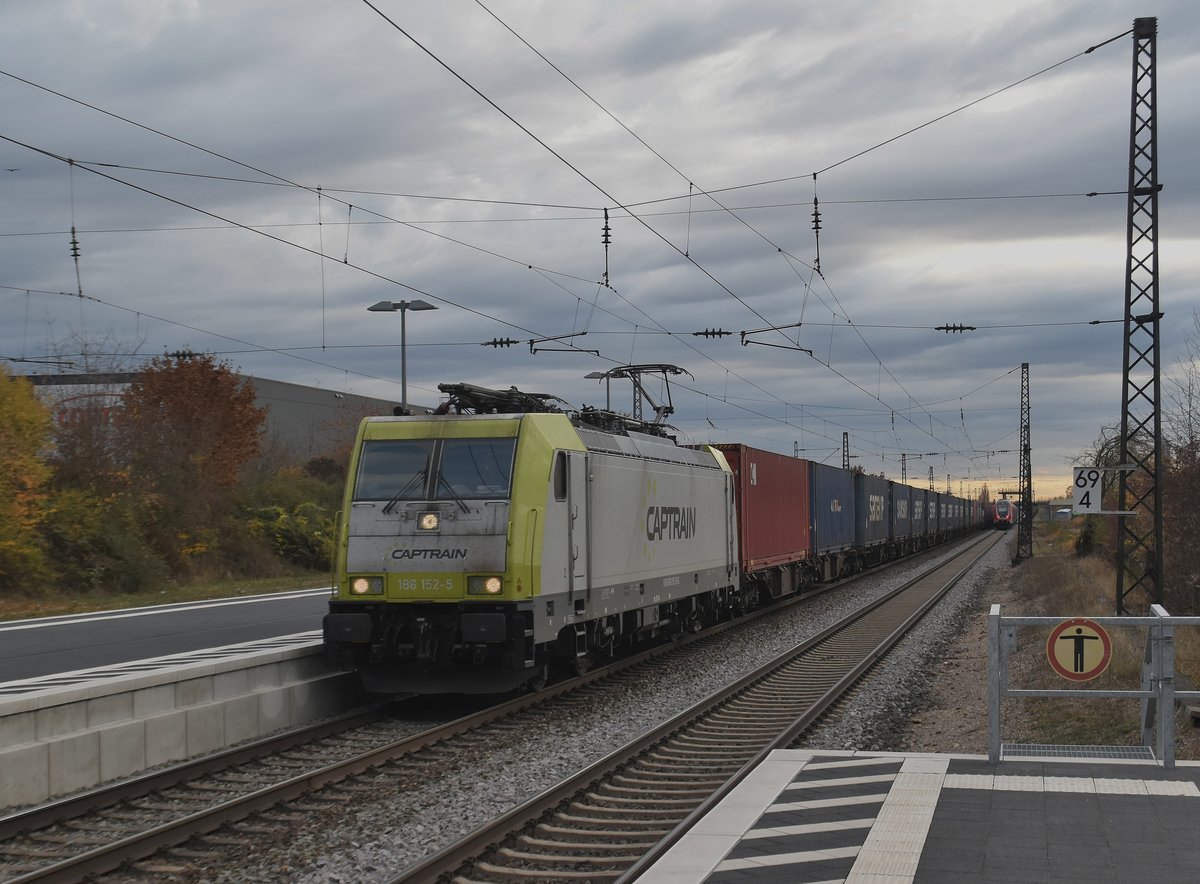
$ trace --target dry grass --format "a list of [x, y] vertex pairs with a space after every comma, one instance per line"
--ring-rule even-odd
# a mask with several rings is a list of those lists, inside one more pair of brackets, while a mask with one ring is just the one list
[[[1072, 523], [1035, 526], [1035, 557], [1014, 570], [1012, 577], [1022, 614], [1057, 618], [1114, 616], [1115, 612], [1116, 579], [1114, 567], [1099, 557], [1078, 558], [1073, 551], [1081, 520]], [[1139, 700], [1097, 698], [1092, 700], [1028, 699], [1008, 701], [1023, 708], [1019, 718], [1026, 733], [1016, 738], [1025, 743], [1132, 745], [1140, 743]], [[1010, 673], [1010, 686], [1041, 689], [1139, 690], [1147, 631], [1144, 626], [1106, 626], [1114, 647], [1110, 665], [1102, 675], [1085, 684], [1073, 684], [1056, 675], [1047, 662], [1046, 644], [1051, 626], [1022, 626], [1018, 633], [1018, 653]], [[1200, 627], [1178, 627], [1175, 640], [1177, 689], [1195, 689], [1200, 668]], [[1176, 721], [1178, 739], [1177, 752], [1180, 758], [1200, 758], [1200, 733], [1194, 728], [1182, 707]]]

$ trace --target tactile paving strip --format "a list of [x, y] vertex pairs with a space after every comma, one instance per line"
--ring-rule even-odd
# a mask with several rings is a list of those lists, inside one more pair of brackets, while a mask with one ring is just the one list
[[[862, 757], [832, 758], [817, 756], [805, 765], [783, 789], [741, 839], [704, 880], [710, 884], [729, 884], [746, 881], [769, 882], [821, 882], [845, 879], [860, 854], [903, 767], [903, 759]], [[888, 832], [892, 838], [908, 838], [902, 827]]]

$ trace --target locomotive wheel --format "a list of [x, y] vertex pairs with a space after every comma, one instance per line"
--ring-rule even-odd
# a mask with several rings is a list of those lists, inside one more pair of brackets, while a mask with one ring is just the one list
[[549, 679], [549, 664], [543, 664], [537, 669], [537, 674], [527, 681], [525, 685], [528, 692], [533, 693], [541, 691], [546, 685]]
[[568, 663], [568, 667], [574, 675], [582, 675], [589, 671], [592, 667], [593, 663], [592, 652], [572, 658]]
[[590, 635], [577, 634], [572, 627], [568, 626], [560, 630], [556, 643], [555, 654], [557, 666], [568, 674], [581, 675], [592, 669], [594, 650], [591, 646], [591, 639]]

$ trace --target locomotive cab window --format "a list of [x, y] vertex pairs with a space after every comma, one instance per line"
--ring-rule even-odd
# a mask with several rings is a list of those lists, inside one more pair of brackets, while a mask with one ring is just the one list
[[442, 444], [439, 479], [435, 486], [435, 498], [440, 499], [491, 499], [506, 498], [510, 495], [511, 479], [516, 438], [473, 438], [469, 439], [447, 439]]
[[434, 449], [434, 440], [369, 440], [364, 442], [360, 459], [354, 494], [354, 500], [409, 500], [425, 498], [429, 465]]
[[516, 442], [515, 438], [471, 438], [440, 440], [368, 440], [363, 444], [354, 494], [354, 500], [426, 500], [503, 499], [509, 497]]

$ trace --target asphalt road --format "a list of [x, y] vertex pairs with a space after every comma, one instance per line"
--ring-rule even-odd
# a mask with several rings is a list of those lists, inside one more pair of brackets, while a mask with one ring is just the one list
[[97, 667], [274, 637], [319, 630], [329, 597], [328, 588], [256, 596], [6, 622], [0, 622], [0, 683]]

